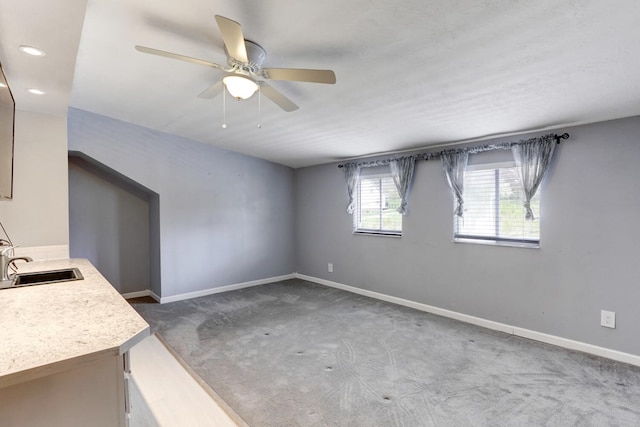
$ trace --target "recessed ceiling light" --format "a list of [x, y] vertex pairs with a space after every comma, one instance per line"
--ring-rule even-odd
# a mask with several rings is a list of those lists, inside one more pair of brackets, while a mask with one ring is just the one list
[[40, 95], [44, 95], [46, 92], [43, 91], [38, 89], [32, 88], [34, 89], [28, 89], [28, 93], [29, 92], [33, 94]]
[[5, 88], [7, 87], [7, 85], [1, 82], [0, 83], [0, 87]]
[[37, 56], [45, 56], [45, 52], [37, 48], [30, 46], [25, 45], [21, 45], [20, 47], [19, 45], [19, 50], [30, 55]]

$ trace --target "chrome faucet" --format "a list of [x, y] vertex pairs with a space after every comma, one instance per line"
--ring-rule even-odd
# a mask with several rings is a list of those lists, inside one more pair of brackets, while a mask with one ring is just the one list
[[0, 288], [8, 287], [13, 286], [14, 281], [14, 277], [10, 277], [9, 272], [9, 266], [14, 262], [20, 260], [28, 262], [32, 262], [34, 260], [31, 258], [26, 256], [18, 257], [11, 257], [8, 253], [16, 247], [14, 246], [8, 246], [0, 251]]

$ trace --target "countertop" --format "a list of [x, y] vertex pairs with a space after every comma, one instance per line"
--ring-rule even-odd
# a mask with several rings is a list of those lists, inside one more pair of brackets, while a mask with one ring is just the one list
[[19, 273], [77, 267], [83, 275], [83, 280], [22, 287], [0, 290], [0, 388], [70, 369], [79, 364], [109, 355], [123, 354], [149, 334], [149, 325], [119, 294], [87, 259], [65, 259], [49, 261], [18, 262]]

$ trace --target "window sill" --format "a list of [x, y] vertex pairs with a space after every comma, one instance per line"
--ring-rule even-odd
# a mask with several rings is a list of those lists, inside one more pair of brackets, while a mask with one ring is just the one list
[[386, 232], [366, 231], [357, 230], [353, 232], [353, 235], [368, 236], [386, 237], [397, 238], [401, 238], [403, 234], [399, 233]]
[[483, 240], [481, 239], [453, 238], [453, 243], [460, 243], [475, 244], [492, 246], [513, 247], [531, 249], [540, 249], [540, 243], [511, 242], [509, 241]]

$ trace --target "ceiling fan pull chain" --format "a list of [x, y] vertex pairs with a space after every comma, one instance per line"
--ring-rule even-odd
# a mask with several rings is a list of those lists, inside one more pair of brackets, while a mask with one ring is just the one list
[[261, 120], [261, 87], [259, 84], [258, 89], [258, 123], [257, 127], [260, 128], [262, 127]]
[[226, 129], [227, 125], [226, 124], [226, 91], [223, 87], [223, 119], [222, 128], [225, 129]]

